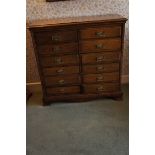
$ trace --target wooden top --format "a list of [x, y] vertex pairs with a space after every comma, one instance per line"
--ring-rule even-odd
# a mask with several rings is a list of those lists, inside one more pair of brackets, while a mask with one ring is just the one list
[[70, 25], [74, 25], [82, 23], [80, 22], [84, 23], [101, 22], [101, 21], [104, 22], [110, 21], [109, 22], [113, 21], [118, 22], [126, 22], [127, 20], [127, 19], [119, 15], [115, 14], [109, 14], [105, 15], [89, 16], [74, 17], [60, 18], [53, 19], [41, 20], [35, 20], [27, 23], [27, 28], [34, 28], [53, 26], [68, 25], [68, 22]]

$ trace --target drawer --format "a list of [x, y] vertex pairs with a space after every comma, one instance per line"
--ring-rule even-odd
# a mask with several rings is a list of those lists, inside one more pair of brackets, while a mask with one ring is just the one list
[[96, 74], [88, 74], [83, 76], [83, 82], [86, 83], [92, 83], [107, 82], [114, 82], [119, 81], [119, 72], [113, 72], [111, 73]]
[[58, 85], [62, 86], [60, 85], [73, 84], [80, 84], [80, 77], [78, 75], [74, 75], [70, 76], [66, 75], [67, 76], [61, 76], [49, 77], [45, 77], [45, 85], [47, 86]]
[[106, 52], [104, 53], [86, 54], [82, 54], [82, 63], [85, 64], [94, 64], [98, 63], [97, 64], [105, 62], [110, 62], [119, 61], [120, 57], [120, 52]]
[[41, 57], [40, 60], [41, 58], [41, 63], [43, 67], [53, 66], [57, 66], [72, 65], [78, 65], [79, 63], [79, 57], [76, 55], [67, 55], [65, 56], [61, 56], [57, 57], [59, 56], [55, 57], [54, 56], [52, 57], [53, 56], [47, 57]]
[[49, 44], [53, 43], [68, 42], [73, 42], [77, 41], [77, 31], [71, 30], [73, 31], [55, 31], [57, 32], [50, 31], [46, 31], [35, 33], [35, 36], [36, 44]]
[[46, 45], [42, 45], [37, 47], [40, 54], [52, 54], [50, 55], [54, 54], [52, 55], [63, 54], [77, 54], [78, 50], [78, 44], [76, 43], [66, 43], [64, 44], [58, 44]]
[[108, 64], [94, 65], [85, 65], [82, 67], [82, 71], [84, 74], [93, 73], [97, 73], [108, 72], [119, 71], [119, 63], [106, 63]]
[[95, 93], [95, 94], [107, 92], [119, 91], [120, 89], [120, 87], [118, 83], [101, 83], [103, 84], [98, 84], [84, 85], [84, 93], [89, 93], [87, 94], [91, 93]]
[[95, 52], [108, 51], [117, 50], [121, 50], [121, 39], [101, 39], [103, 40], [99, 39], [101, 40], [97, 39], [99, 40], [93, 40], [81, 41], [80, 44], [80, 53], [84, 53]]
[[86, 39], [97, 38], [101, 38], [116, 37], [120, 37], [121, 35], [121, 26], [116, 26], [112, 27], [105, 27], [89, 28], [81, 30], [80, 31], [80, 39]]
[[73, 86], [69, 87], [62, 87], [48, 88], [46, 89], [46, 93], [49, 95], [56, 95], [71, 94], [76, 94], [80, 93], [80, 87], [78, 86]]
[[79, 72], [79, 66], [69, 66], [67, 67], [57, 67], [47, 68], [43, 68], [43, 73], [45, 76], [56, 75], [71, 74], [78, 74]]

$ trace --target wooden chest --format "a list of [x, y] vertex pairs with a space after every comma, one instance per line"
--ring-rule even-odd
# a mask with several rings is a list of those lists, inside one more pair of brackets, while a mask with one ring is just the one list
[[33, 21], [29, 23], [28, 27], [31, 32], [36, 57], [43, 90], [43, 100], [45, 105], [53, 102], [60, 101], [83, 101], [100, 98], [107, 97], [118, 99], [122, 97], [121, 86], [121, 71], [124, 36], [125, 23], [127, 19], [119, 15], [105, 15], [103, 16], [97, 16], [81, 17], [67, 18], [48, 20], [43, 20]]

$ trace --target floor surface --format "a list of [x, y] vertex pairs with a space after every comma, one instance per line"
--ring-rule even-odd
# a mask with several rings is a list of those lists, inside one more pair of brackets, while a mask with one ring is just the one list
[[32, 96], [28, 102], [27, 111], [27, 155], [128, 155], [129, 143], [129, 118], [128, 89], [128, 85], [123, 86], [124, 98], [122, 101], [116, 101], [108, 99], [100, 100], [96, 100], [88, 102], [78, 103], [68, 103], [54, 104], [44, 107], [40, 105], [42, 104], [41, 97], [41, 93], [37, 93]]

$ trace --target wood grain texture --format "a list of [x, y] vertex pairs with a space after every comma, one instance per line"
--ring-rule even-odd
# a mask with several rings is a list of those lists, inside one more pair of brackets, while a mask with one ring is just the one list
[[44, 45], [53, 43], [68, 42], [73, 42], [77, 41], [77, 32], [75, 31], [60, 31], [60, 30], [55, 32], [48, 30], [50, 31], [44, 31], [46, 32], [42, 31], [44, 32], [35, 33], [35, 36], [36, 44], [40, 44], [38, 45], [44, 44]]
[[49, 55], [47, 54], [52, 55], [59, 55], [64, 54], [62, 55], [67, 54], [77, 54], [78, 52], [78, 45], [75, 41], [75, 43], [64, 43], [56, 44], [42, 45], [38, 46], [38, 50], [40, 54], [45, 55]]
[[103, 52], [101, 53], [95, 53], [85, 54], [81, 54], [82, 58], [82, 63], [85, 64], [103, 64], [105, 62], [112, 62], [119, 61], [120, 59], [120, 52]]
[[77, 95], [80, 91], [80, 87], [78, 86], [73, 86], [69, 87], [58, 87], [48, 88], [46, 89], [47, 93], [47, 95], [54, 95], [61, 96], [63, 94], [70, 94], [68, 95], [72, 94], [76, 94], [77, 92]]
[[114, 39], [97, 39], [99, 40], [93, 39], [95, 40], [80, 41], [80, 53], [87, 53], [91, 52], [89, 53], [94, 52], [92, 53], [96, 52], [111, 51], [121, 50], [121, 38], [118, 38]]
[[116, 37], [120, 37], [121, 35], [121, 26], [103, 26], [105, 27], [101, 26], [103, 27], [91, 28], [81, 29], [80, 32], [80, 39], [92, 39], [90, 38], [96, 39], [103, 38]]
[[95, 73], [99, 73], [110, 72], [119, 71], [119, 63], [105, 63], [107, 64], [96, 65], [92, 64], [94, 65], [83, 65], [82, 67], [82, 71], [84, 74]]
[[71, 25], [81, 24], [81, 23], [85, 24], [83, 23], [89, 23], [87, 24], [94, 22], [92, 23], [104, 22], [102, 23], [115, 22], [125, 22], [128, 20], [120, 15], [114, 14], [108, 14], [106, 15], [89, 16], [75, 17], [58, 18], [56, 19], [41, 20], [37, 20], [29, 21], [31, 22], [27, 23], [27, 27], [30, 28], [45, 27], [60, 26], [60, 25], [63, 26], [68, 25], [68, 23]]
[[68, 74], [66, 75], [73, 74], [78, 74], [79, 72], [79, 66], [68, 66], [66, 67], [57, 67], [43, 68], [43, 72], [44, 76], [60, 75], [63, 75]]
[[88, 74], [83, 76], [83, 83], [85, 84], [86, 83], [87, 84], [94, 83], [109, 82], [119, 82], [119, 72], [111, 72], [113, 73], [109, 73], [95, 74]]
[[44, 67], [57, 66], [72, 65], [78, 65], [79, 63], [79, 59], [77, 55], [70, 55], [68, 56], [58, 56], [54, 57], [52, 56], [46, 57], [42, 57], [41, 60], [41, 65]]
[[[106, 16], [81, 17], [77, 22], [77, 18], [71, 19], [70, 18], [62, 19], [63, 22], [61, 24], [60, 19], [53, 21], [49, 24], [48, 21], [38, 25], [35, 21], [29, 28], [32, 34], [36, 51], [35, 53], [36, 55], [42, 83], [43, 93], [43, 99], [45, 103], [52, 101], [59, 101], [70, 100], [70, 101], [90, 99], [94, 98], [105, 97], [119, 98], [122, 96], [121, 89], [121, 69], [123, 48], [124, 30], [124, 26], [126, 19], [116, 15]], [[59, 55], [53, 51], [60, 51]], [[105, 31], [106, 35], [105, 37], [102, 31]]]
[[50, 86], [56, 85], [57, 86], [70, 85], [74, 84], [75, 85], [80, 84], [80, 79], [79, 75], [75, 75], [65, 76], [60, 75], [62, 76], [47, 77], [45, 77], [45, 84], [47, 87]]

